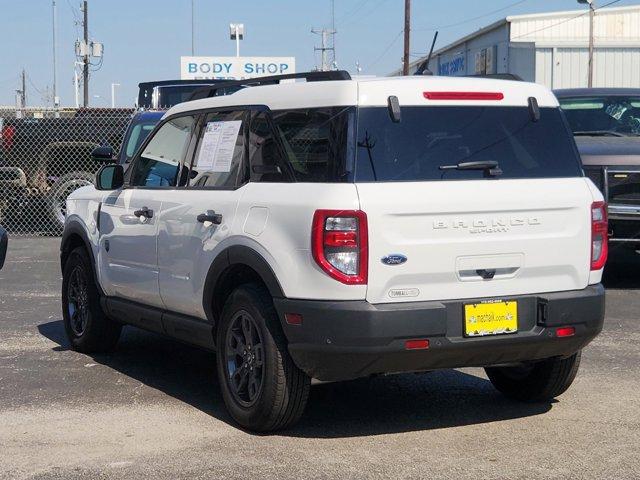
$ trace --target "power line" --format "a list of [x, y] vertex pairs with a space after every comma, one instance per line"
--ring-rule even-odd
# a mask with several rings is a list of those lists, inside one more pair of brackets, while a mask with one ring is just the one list
[[402, 29], [394, 38], [391, 42], [384, 50], [376, 60], [366, 67], [369, 69], [376, 65], [389, 51], [403, 34], [404, 33], [404, 29]]
[[45, 95], [45, 93], [36, 86], [28, 73], [26, 73], [26, 77], [29, 83], [34, 90], [41, 95]]
[[344, 28], [344, 26], [348, 26], [355, 25], [362, 22], [363, 20], [367, 18], [373, 13], [381, 6], [389, 0], [381, 0], [381, 1], [373, 6], [363, 15], [343, 25]]
[[347, 13], [340, 18], [336, 23], [339, 24], [343, 22], [348, 18], [355, 14], [356, 13], [370, 1], [371, 0], [363, 0], [358, 4], [356, 4], [355, 8], [353, 8]]
[[76, 37], [80, 37], [79, 24], [81, 23], [81, 19], [79, 17], [77, 12], [76, 11], [75, 7], [73, 7], [70, 1], [71, 0], [66, 0], [68, 6], [74, 18], [74, 27], [76, 31]]
[[414, 31], [433, 31], [445, 29], [454, 27], [493, 15], [509, 9], [528, 1], [530, 0], [520, 0], [499, 9], [471, 18], [454, 23], [435, 27], [429, 27], [414, 29]]
[[[511, 41], [512, 40], [526, 36], [546, 30], [568, 22], [589, 14], [589, 9], [579, 14], [569, 18], [541, 28], [536, 30], [530, 31], [526, 33], [516, 36], [512, 37]], [[595, 9], [597, 11], [617, 3], [622, 0], [614, 0], [610, 2]]]

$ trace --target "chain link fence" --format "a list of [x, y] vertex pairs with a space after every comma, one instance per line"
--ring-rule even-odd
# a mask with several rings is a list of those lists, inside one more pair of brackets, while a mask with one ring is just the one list
[[58, 109], [30, 108], [26, 109], [0, 108], [0, 223], [13, 235], [61, 235], [66, 211], [66, 197], [77, 188], [91, 184], [95, 174], [100, 165], [91, 159], [91, 152], [96, 146], [109, 145], [118, 152], [124, 133], [133, 113], [132, 109], [89, 108], [85, 109]]

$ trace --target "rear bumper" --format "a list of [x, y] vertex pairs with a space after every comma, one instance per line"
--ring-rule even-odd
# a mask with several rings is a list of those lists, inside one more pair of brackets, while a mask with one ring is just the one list
[[[374, 305], [364, 301], [322, 301], [273, 299], [289, 343], [289, 351], [296, 365], [312, 377], [322, 380], [346, 380], [378, 373], [390, 373], [474, 366], [508, 364], [573, 354], [588, 344], [602, 329], [605, 309], [604, 288], [600, 285], [593, 285], [583, 290], [504, 298], [518, 301], [519, 331], [514, 334], [486, 337], [467, 338], [463, 336], [463, 305], [477, 300], [384, 304]], [[429, 349], [405, 351], [407, 339], [429, 339]], [[556, 338], [555, 329], [559, 326], [575, 326], [575, 336]], [[303, 325], [288, 325], [284, 319], [284, 313], [295, 313], [303, 315]]]

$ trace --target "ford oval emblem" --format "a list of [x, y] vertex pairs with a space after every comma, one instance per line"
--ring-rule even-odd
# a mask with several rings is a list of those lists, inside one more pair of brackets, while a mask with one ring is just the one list
[[407, 257], [401, 254], [391, 254], [386, 256], [381, 259], [381, 262], [386, 265], [400, 265], [406, 262], [407, 261]]

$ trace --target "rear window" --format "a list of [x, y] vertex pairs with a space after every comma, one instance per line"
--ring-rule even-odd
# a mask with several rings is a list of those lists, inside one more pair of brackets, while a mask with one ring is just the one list
[[574, 141], [559, 109], [542, 107], [540, 121], [533, 122], [528, 107], [402, 107], [400, 124], [391, 121], [387, 108], [360, 108], [358, 116], [356, 181], [412, 181], [482, 179], [484, 172], [477, 170], [440, 170], [439, 166], [480, 161], [497, 161], [504, 174], [497, 178], [545, 178], [582, 176], [581, 166]]

